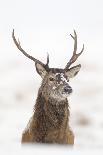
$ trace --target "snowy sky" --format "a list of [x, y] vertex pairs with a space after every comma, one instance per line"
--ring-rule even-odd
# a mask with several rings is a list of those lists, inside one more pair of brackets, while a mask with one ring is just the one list
[[[81, 49], [83, 42], [85, 45], [85, 53], [81, 56], [80, 60], [85, 60], [91, 62], [97, 61], [101, 65], [102, 52], [103, 46], [102, 48], [103, 25], [103, 0], [85, 0], [87, 1], [79, 0], [77, 1], [75, 0], [21, 0], [0, 0], [0, 21], [1, 19], [0, 26], [0, 64], [6, 63], [12, 59], [19, 60], [21, 59], [21, 54], [16, 52], [17, 50], [14, 45], [11, 37], [11, 33], [13, 28], [15, 29], [16, 36], [20, 38], [22, 45], [25, 50], [29, 51], [29, 53], [38, 58], [45, 61], [46, 57], [46, 53], [49, 52], [50, 54], [51, 64], [55, 66], [58, 65], [58, 67], [64, 66], [70, 56], [72, 52], [73, 45], [73, 41], [70, 37], [69, 34], [73, 32], [73, 29], [76, 29], [78, 36], [78, 42], [79, 50]], [[25, 59], [23, 56], [22, 58], [25, 63]], [[57, 57], [59, 53], [59, 58]]]

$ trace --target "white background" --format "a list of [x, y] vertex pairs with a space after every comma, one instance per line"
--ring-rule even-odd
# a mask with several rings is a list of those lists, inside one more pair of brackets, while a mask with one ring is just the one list
[[[14, 145], [14, 149], [19, 149], [21, 135], [32, 113], [38, 89], [40, 85], [41, 79], [37, 74], [35, 68], [34, 63], [29, 60], [20, 53], [14, 44], [11, 35], [13, 27], [15, 30], [15, 34], [20, 40], [23, 48], [30, 54], [44, 62], [46, 62], [47, 51], [50, 56], [50, 67], [58, 67], [63, 68], [69, 60], [72, 54], [73, 48], [73, 41], [69, 34], [75, 29], [78, 35], [78, 53], [81, 49], [84, 42], [85, 48], [84, 53], [80, 57], [76, 64], [81, 63], [82, 67], [81, 71], [76, 78], [71, 81], [71, 86], [73, 86], [74, 92], [70, 99], [71, 115], [71, 126], [75, 134], [75, 148], [79, 150], [84, 148], [88, 149], [95, 148], [99, 150], [103, 148], [103, 101], [103, 65], [103, 0], [85, 0], [87, 1], [79, 0], [25, 0], [0, 0], [0, 148], [3, 147], [6, 154], [6, 147]], [[37, 149], [33, 151], [38, 151], [38, 146]]]

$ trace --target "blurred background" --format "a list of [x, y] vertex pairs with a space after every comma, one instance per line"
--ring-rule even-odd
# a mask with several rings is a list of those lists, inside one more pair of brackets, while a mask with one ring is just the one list
[[75, 135], [75, 148], [79, 149], [86, 148], [96, 148], [98, 149], [103, 148], [103, 97], [103, 53], [103, 0], [88, 0], [84, 1], [80, 0], [25, 0], [0, 0], [0, 146], [4, 146], [10, 144], [20, 145], [21, 135], [32, 113], [41, 79], [36, 72], [34, 63], [28, 59], [18, 50], [14, 44], [11, 35], [14, 27], [16, 37], [20, 39], [22, 47], [30, 54], [45, 63], [46, 61], [47, 51], [50, 56], [50, 67], [56, 67], [63, 68], [71, 57], [73, 50], [74, 43], [70, 35], [75, 28], [78, 36], [78, 53], [81, 49], [84, 42], [85, 48], [84, 53], [79, 58], [76, 64], [81, 63], [82, 67], [81, 72], [71, 81], [71, 85], [74, 91], [70, 99], [70, 108], [71, 114], [70, 123]]

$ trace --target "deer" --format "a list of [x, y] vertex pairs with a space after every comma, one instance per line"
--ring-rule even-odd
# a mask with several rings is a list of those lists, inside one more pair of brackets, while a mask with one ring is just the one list
[[50, 68], [49, 65], [49, 53], [47, 56], [47, 61], [48, 62], [44, 63], [30, 55], [22, 48], [19, 39], [17, 42], [17, 40], [14, 33], [14, 29], [13, 28], [12, 37], [14, 42], [16, 46], [24, 55], [35, 63], [36, 70], [39, 75], [41, 76], [42, 80], [41, 85], [38, 91], [38, 95], [37, 96], [35, 105], [33, 110], [33, 114], [28, 123], [26, 128], [25, 129], [22, 134], [21, 142], [22, 144], [27, 143], [44, 143], [49, 144], [47, 143], [54, 144], [67, 144], [71, 146], [75, 145], [74, 144], [74, 139], [75, 137], [73, 132], [70, 126], [70, 108], [68, 98], [71, 94], [73, 90], [69, 83], [70, 80], [77, 75], [77, 74], [80, 70], [81, 66], [81, 64], [75, 66], [71, 66], [83, 52], [84, 50], [84, 43], [80, 53], [77, 53], [77, 34], [75, 30], [74, 31], [74, 35], [70, 34], [74, 41], [74, 48], [72, 57], [70, 59], [66, 65], [63, 69], [59, 68]]

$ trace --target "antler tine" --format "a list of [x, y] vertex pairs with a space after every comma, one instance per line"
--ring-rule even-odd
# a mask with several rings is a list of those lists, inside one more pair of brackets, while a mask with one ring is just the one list
[[47, 52], [47, 61], [46, 66], [50, 65], [49, 64], [49, 54]]
[[84, 43], [81, 51], [81, 52], [76, 55], [80, 56], [84, 50]]
[[[19, 39], [18, 38], [18, 42], [16, 39], [14, 34], [14, 30], [13, 28], [12, 37], [14, 42], [18, 49], [27, 57], [35, 62], [38, 62], [45, 67], [46, 65], [37, 59], [30, 55], [22, 49]], [[48, 63], [50, 62], [48, 61], [47, 61]]]
[[70, 34], [70, 35], [74, 40], [74, 49], [73, 54], [70, 60], [67, 64], [65, 68], [66, 69], [68, 69], [71, 65], [72, 64], [73, 64], [82, 53], [84, 50], [84, 43], [82, 49], [80, 53], [76, 53], [77, 49], [77, 35], [75, 29], [74, 31], [74, 36]]
[[71, 33], [70, 35], [74, 40], [74, 48], [73, 55], [76, 54], [77, 48], [77, 35], [75, 29], [74, 32], [74, 37]]

